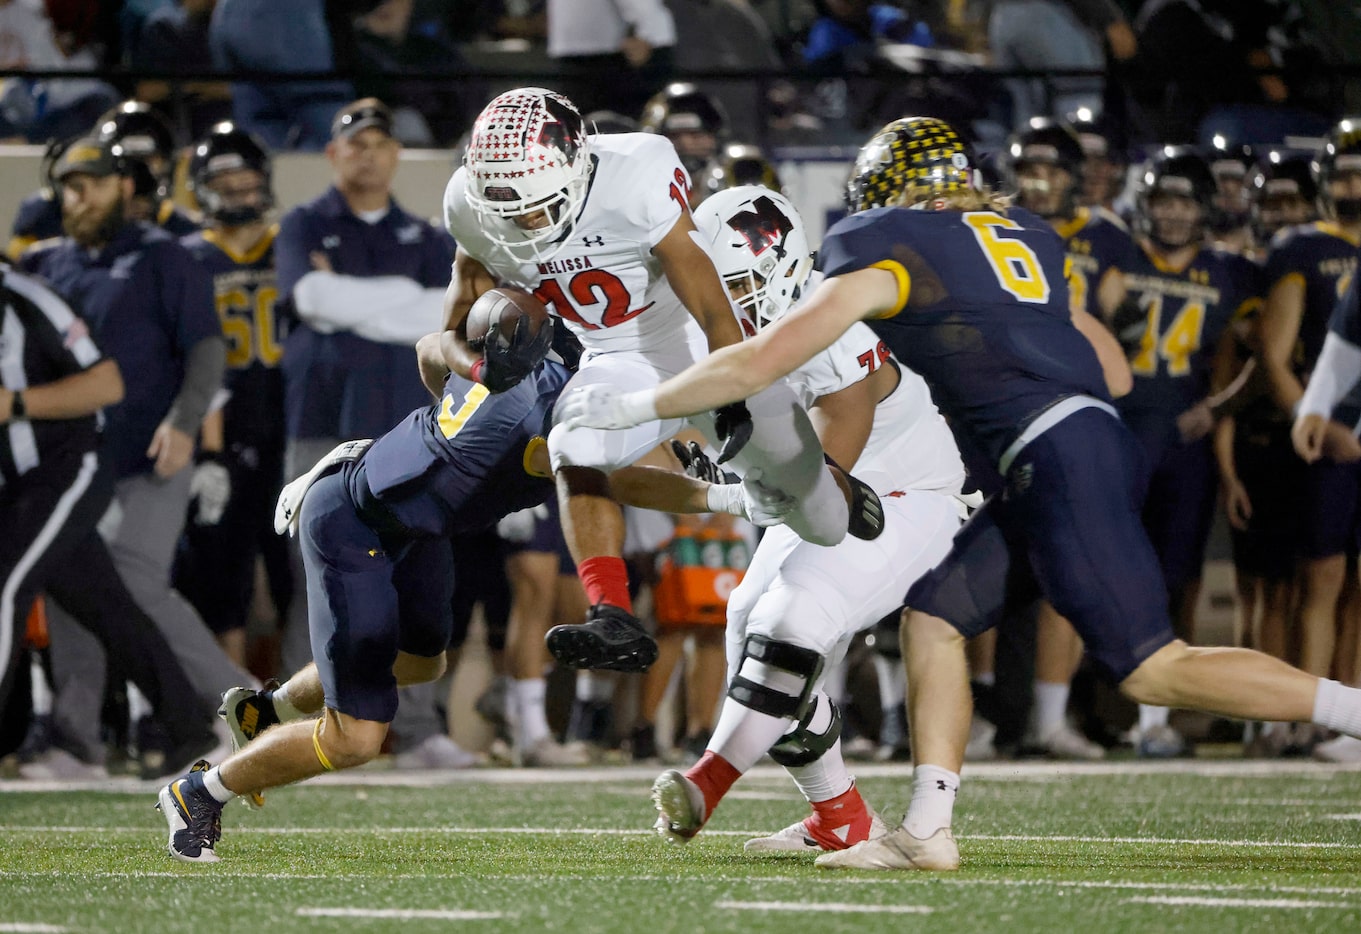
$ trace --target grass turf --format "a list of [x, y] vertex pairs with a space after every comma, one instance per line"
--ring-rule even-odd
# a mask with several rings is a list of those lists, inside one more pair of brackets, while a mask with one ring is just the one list
[[[651, 834], [650, 770], [626, 769], [547, 773], [487, 771], [418, 779], [402, 786], [394, 773], [363, 773], [356, 784], [330, 782], [273, 791], [262, 813], [234, 803], [224, 813], [220, 864], [180, 865], [165, 853], [165, 823], [153, 809], [155, 787], [131, 782], [101, 790], [27, 791], [25, 783], [0, 783], [0, 931], [414, 931], [447, 929], [620, 932], [995, 930], [1024, 931], [1361, 931], [1361, 772], [1308, 764], [1195, 763], [1154, 768], [999, 765], [967, 772], [955, 823], [965, 867], [950, 876], [817, 871], [808, 856], [748, 859], [740, 847], [748, 832], [773, 831], [803, 816], [805, 805], [780, 771], [762, 768], [743, 778], [698, 840], [675, 848]], [[905, 808], [911, 790], [906, 767], [860, 767], [860, 788], [893, 822]], [[391, 914], [342, 917], [325, 914], [345, 910]]]

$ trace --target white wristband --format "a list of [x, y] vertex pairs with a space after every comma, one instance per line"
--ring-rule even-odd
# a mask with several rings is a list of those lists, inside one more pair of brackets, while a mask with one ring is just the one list
[[745, 500], [741, 483], [730, 484], [710, 484], [706, 494], [709, 511], [715, 513], [725, 513], [746, 518]]
[[641, 425], [658, 419], [656, 404], [656, 391], [652, 388], [619, 395], [617, 402], [618, 414], [630, 425]]

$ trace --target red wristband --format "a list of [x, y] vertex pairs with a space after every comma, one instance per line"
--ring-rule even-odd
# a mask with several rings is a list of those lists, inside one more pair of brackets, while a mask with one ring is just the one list
[[480, 384], [483, 382], [483, 374], [486, 364], [485, 359], [479, 357], [470, 367], [469, 375], [471, 380]]

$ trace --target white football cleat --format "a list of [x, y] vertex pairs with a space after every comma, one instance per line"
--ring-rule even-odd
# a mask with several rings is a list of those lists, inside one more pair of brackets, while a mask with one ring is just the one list
[[675, 769], [663, 772], [654, 782], [652, 789], [652, 800], [659, 814], [653, 828], [668, 842], [679, 845], [687, 843], [699, 832], [705, 822], [705, 803], [703, 793], [698, 786]]
[[[750, 839], [744, 845], [744, 853], [822, 853], [831, 851], [816, 841], [808, 832], [804, 821], [800, 821], [769, 836]], [[888, 832], [888, 828], [876, 812], [871, 811], [871, 823], [868, 839], [872, 840]]]
[[1089, 739], [1068, 723], [1064, 722], [1042, 738], [1032, 738], [1025, 744], [1041, 750], [1050, 758], [1059, 760], [1080, 761], [1097, 761], [1105, 758], [1105, 748]]
[[514, 754], [518, 760], [519, 765], [525, 767], [571, 767], [589, 765], [591, 761], [590, 751], [584, 743], [577, 741], [566, 743], [559, 743], [551, 737], [543, 737], [528, 748], [521, 750], [517, 749]]
[[950, 871], [958, 870], [960, 864], [959, 851], [950, 828], [941, 828], [925, 840], [916, 837], [900, 826], [885, 834], [860, 843], [848, 849], [823, 854], [816, 859], [815, 864], [818, 868], [833, 869]]

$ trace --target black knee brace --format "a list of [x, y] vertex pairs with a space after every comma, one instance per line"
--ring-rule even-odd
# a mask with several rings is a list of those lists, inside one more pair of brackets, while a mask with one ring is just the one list
[[761, 635], [751, 635], [745, 640], [743, 656], [800, 676], [804, 681], [803, 690], [796, 696], [752, 681], [742, 676], [740, 667], [729, 685], [728, 696], [736, 702], [759, 712], [782, 718], [800, 718], [807, 712], [814, 685], [821, 673], [824, 662], [823, 656], [814, 650], [784, 642], [777, 641]]
[[818, 760], [830, 750], [840, 737], [843, 723], [839, 708], [829, 698], [825, 698], [831, 709], [831, 721], [822, 733], [813, 732], [808, 727], [818, 707], [817, 703], [810, 704], [806, 713], [796, 728], [783, 736], [769, 751], [771, 758], [777, 763], [787, 768], [806, 766]]

